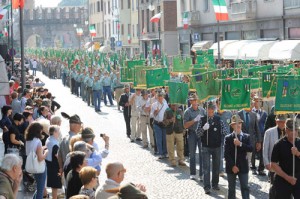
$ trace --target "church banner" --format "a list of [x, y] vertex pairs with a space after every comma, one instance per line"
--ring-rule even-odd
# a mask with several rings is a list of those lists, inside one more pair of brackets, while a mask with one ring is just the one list
[[277, 79], [276, 99], [275, 100], [275, 110], [276, 114], [293, 113], [299, 113], [300, 111], [300, 76], [278, 76]]
[[251, 83], [251, 79], [247, 78], [248, 79], [241, 79], [223, 80], [222, 83], [221, 107], [222, 110], [239, 110], [245, 108], [250, 108], [250, 103]]

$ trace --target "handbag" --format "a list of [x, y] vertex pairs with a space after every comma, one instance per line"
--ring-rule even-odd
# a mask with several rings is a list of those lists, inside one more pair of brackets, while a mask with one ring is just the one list
[[38, 161], [38, 157], [35, 151], [32, 150], [27, 157], [25, 166], [25, 170], [29, 173], [36, 174], [43, 173], [45, 171], [45, 167], [46, 165], [45, 160], [41, 161]]
[[19, 155], [20, 154], [20, 150], [17, 148], [12, 147], [8, 147], [7, 150], [7, 154], [14, 154]]

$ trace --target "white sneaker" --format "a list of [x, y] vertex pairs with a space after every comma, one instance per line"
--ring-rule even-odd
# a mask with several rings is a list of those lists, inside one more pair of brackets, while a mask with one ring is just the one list
[[196, 175], [190, 175], [190, 179], [192, 180], [196, 180]]

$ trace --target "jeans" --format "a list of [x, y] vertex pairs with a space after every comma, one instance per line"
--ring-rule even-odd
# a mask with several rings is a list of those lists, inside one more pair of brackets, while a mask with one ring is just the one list
[[210, 157], [212, 157], [212, 187], [217, 187], [219, 182], [219, 173], [220, 163], [221, 147], [213, 148], [206, 147], [202, 147], [203, 163], [204, 182], [204, 189], [209, 189], [211, 188], [210, 183]]
[[66, 73], [62, 73], [62, 82], [64, 86], [66, 86], [67, 74]]
[[113, 105], [112, 97], [111, 88], [110, 86], [103, 86], [103, 91], [104, 101], [105, 105], [107, 105], [107, 101], [106, 96], [107, 94], [110, 104]]
[[93, 97], [95, 109], [95, 111], [99, 111], [100, 110], [101, 100], [102, 90], [93, 90]]
[[36, 174], [34, 174], [34, 179], [35, 177], [36, 183], [37, 185], [36, 190], [33, 196], [33, 199], [43, 199], [43, 194], [46, 183], [47, 169], [47, 167], [45, 167], [45, 169], [44, 173]]
[[37, 68], [33, 68], [32, 71], [32, 75], [35, 76], [36, 76], [36, 74]]
[[239, 178], [241, 190], [242, 199], [248, 199], [250, 198], [249, 194], [248, 179], [248, 173], [243, 173], [233, 174], [227, 173], [228, 187], [228, 199], [235, 199], [236, 197], [236, 176], [240, 177]]
[[81, 93], [81, 97], [84, 102], [85, 100], [85, 92], [86, 88], [85, 90], [85, 85], [82, 81], [81, 83], [81, 88], [80, 89]]
[[224, 138], [222, 138], [221, 146], [221, 150], [220, 165], [220, 172], [224, 172]]
[[189, 156], [190, 158], [190, 175], [196, 175], [196, 150], [198, 145], [199, 155], [199, 176], [202, 176], [203, 174], [203, 169], [202, 164], [203, 166], [202, 155], [202, 147], [201, 140], [196, 134], [194, 131], [189, 130], [188, 137]]
[[167, 154], [166, 139], [166, 129], [161, 127], [156, 124], [153, 125], [154, 129], [156, 142], [158, 153], [158, 154], [162, 156]]

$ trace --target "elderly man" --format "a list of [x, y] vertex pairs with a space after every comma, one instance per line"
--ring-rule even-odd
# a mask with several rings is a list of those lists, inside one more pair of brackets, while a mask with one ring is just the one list
[[0, 199], [13, 199], [17, 198], [17, 195], [20, 183], [22, 179], [22, 159], [21, 157], [14, 154], [6, 154], [3, 159], [2, 161], [0, 173]]

